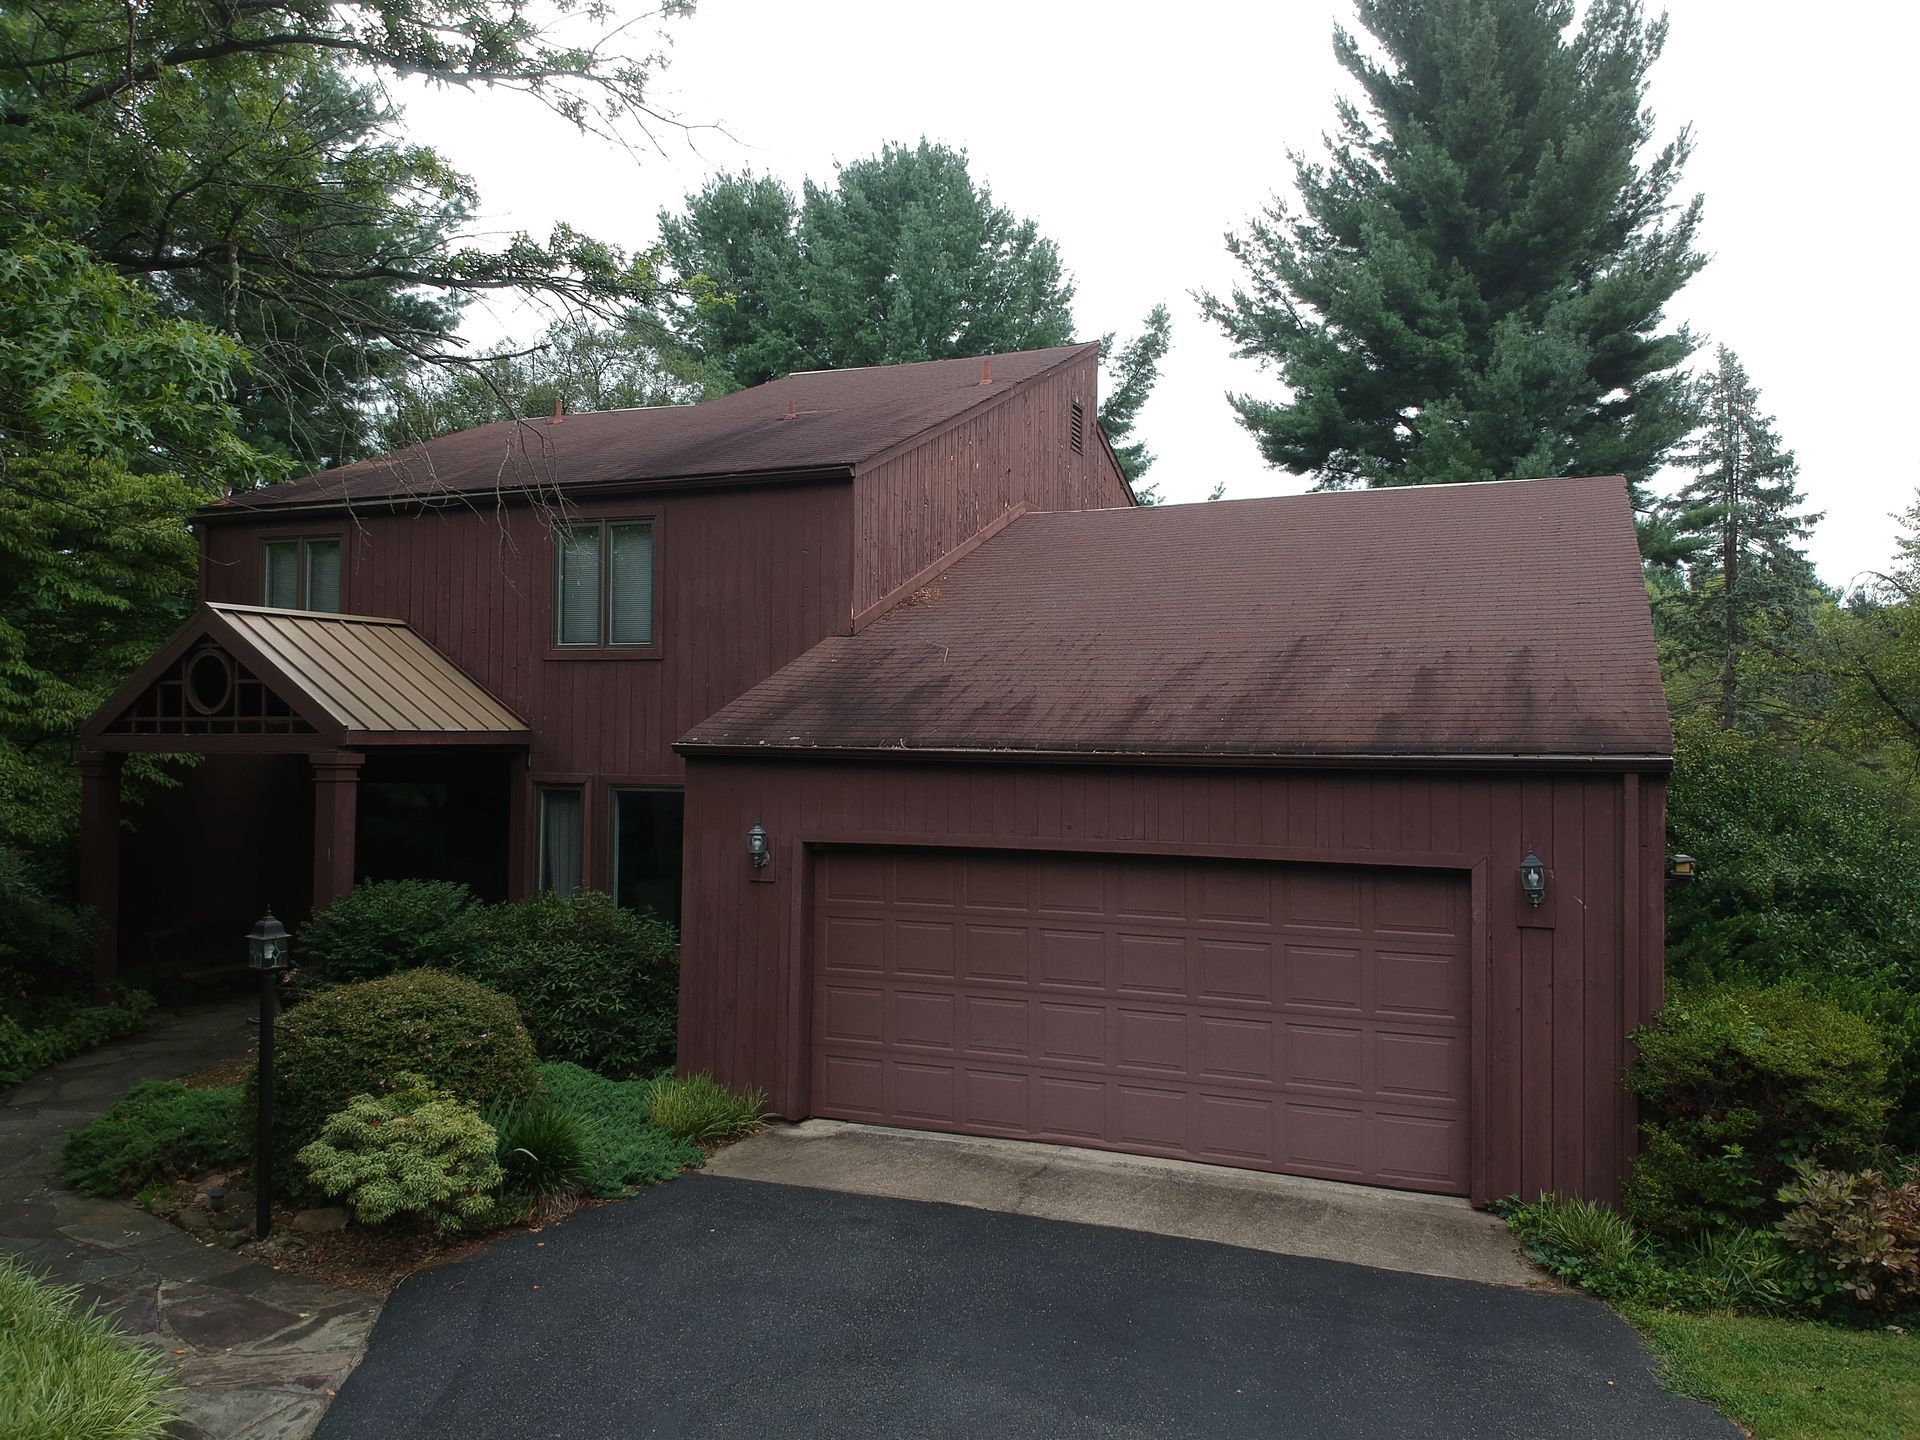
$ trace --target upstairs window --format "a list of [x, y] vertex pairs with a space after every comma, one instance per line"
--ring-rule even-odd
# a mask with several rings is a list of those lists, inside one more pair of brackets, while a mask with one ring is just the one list
[[589, 648], [650, 647], [655, 641], [654, 533], [651, 521], [616, 521], [579, 524], [555, 531], [556, 615], [556, 643], [563, 647]]
[[342, 608], [341, 571], [342, 544], [338, 537], [266, 541], [264, 548], [264, 604], [271, 607], [338, 613]]

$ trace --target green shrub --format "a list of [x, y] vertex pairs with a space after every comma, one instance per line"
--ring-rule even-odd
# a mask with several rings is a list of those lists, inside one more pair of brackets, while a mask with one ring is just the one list
[[698, 1166], [704, 1157], [696, 1145], [667, 1134], [649, 1120], [653, 1082], [641, 1080], [617, 1081], [564, 1061], [539, 1067], [546, 1095], [580, 1119], [585, 1135], [589, 1186], [596, 1195], [617, 1195], [626, 1185], [656, 1183], [671, 1179], [684, 1169]]
[[1771, 988], [1715, 987], [1676, 988], [1654, 1023], [1635, 1032], [1639, 1053], [1626, 1082], [1655, 1112], [1643, 1129], [1645, 1143], [1625, 1192], [1625, 1213], [1644, 1229], [1675, 1237], [1722, 1226], [1768, 1224], [1779, 1214], [1775, 1194], [1800, 1158], [1847, 1164], [1869, 1153], [1884, 1137], [1888, 1109], [1885, 1050], [1866, 1022], [1791, 985]]
[[15, 1258], [0, 1253], [0, 1436], [21, 1440], [158, 1440], [178, 1414], [170, 1400], [176, 1387], [161, 1354], [124, 1336], [95, 1308], [81, 1309], [78, 1287], [41, 1284]]
[[0, 845], [0, 1016], [19, 1015], [24, 1007], [51, 998], [76, 996], [84, 992], [91, 980], [89, 961], [94, 928], [90, 918], [53, 898], [25, 854]]
[[757, 1090], [733, 1092], [718, 1084], [709, 1074], [701, 1073], [682, 1078], [665, 1077], [655, 1082], [649, 1108], [649, 1120], [669, 1134], [693, 1142], [713, 1142], [747, 1134], [761, 1123], [765, 1113], [765, 1092]]
[[421, 1076], [403, 1072], [392, 1077], [392, 1089], [383, 1095], [359, 1094], [326, 1122], [319, 1137], [297, 1154], [315, 1188], [331, 1198], [342, 1198], [358, 1223], [377, 1227], [401, 1216], [427, 1218], [449, 1233], [478, 1224], [493, 1213], [492, 1196], [503, 1178], [496, 1156], [498, 1136], [473, 1107], [428, 1084]]
[[548, 891], [536, 898], [491, 908], [485, 915], [485, 942], [462, 972], [516, 999], [543, 1060], [572, 1062], [610, 1076], [626, 1078], [654, 1072], [672, 1064], [677, 1028], [678, 962], [674, 931], [651, 916], [640, 916], [618, 906], [605, 894], [588, 891], [565, 898]]
[[107, 1006], [90, 1006], [74, 1000], [57, 999], [26, 1008], [18, 1018], [0, 1013], [0, 1088], [12, 1085], [51, 1065], [103, 1043], [135, 1033], [147, 1023], [156, 1008], [153, 999], [142, 991], [127, 991]]
[[243, 1140], [247, 1112], [241, 1086], [197, 1091], [171, 1080], [138, 1084], [106, 1113], [68, 1137], [62, 1154], [67, 1182], [84, 1193], [99, 1196], [134, 1193], [146, 1187], [207, 1171], [247, 1164], [252, 1150]]
[[1762, 741], [1706, 725], [1677, 726], [1668, 813], [1668, 845], [1697, 858], [1697, 879], [1667, 891], [1667, 960], [1670, 974], [1689, 983], [1724, 981], [1763, 986], [1792, 980], [1874, 1023], [1888, 1052], [1894, 1140], [1907, 1149], [1920, 1148], [1920, 862], [1920, 835], [1897, 797], [1809, 751], [1775, 752]]
[[497, 1159], [504, 1174], [503, 1189], [538, 1201], [575, 1192], [589, 1179], [587, 1128], [578, 1115], [548, 1097], [537, 1096], [531, 1100], [496, 1112], [487, 1118], [498, 1134]]
[[1816, 1306], [1847, 1305], [1885, 1314], [1900, 1314], [1920, 1307], [1920, 1172], [1910, 1166], [1903, 1175], [1891, 1177], [1877, 1170], [1835, 1171], [1802, 1164], [1779, 1197], [1790, 1208], [1778, 1224], [1779, 1235], [1801, 1260], [1807, 1289]]
[[299, 935], [297, 955], [302, 965], [313, 968], [327, 984], [349, 983], [422, 967], [466, 972], [478, 954], [484, 912], [464, 885], [439, 881], [401, 880], [361, 884], [311, 919]]
[[[322, 992], [279, 1021], [275, 1119], [276, 1155], [287, 1157], [318, 1136], [324, 1123], [356, 1095], [388, 1092], [401, 1072], [417, 1073], [431, 1085], [479, 1108], [519, 1101], [534, 1092], [539, 1080], [532, 1043], [511, 1000], [470, 980], [425, 968]], [[284, 1167], [280, 1173], [298, 1182], [298, 1173]]]
[[1628, 1221], [1610, 1209], [1586, 1200], [1545, 1195], [1526, 1204], [1510, 1201], [1496, 1208], [1536, 1262], [1566, 1280], [1608, 1300], [1644, 1299], [1663, 1290], [1661, 1273], [1654, 1253]]

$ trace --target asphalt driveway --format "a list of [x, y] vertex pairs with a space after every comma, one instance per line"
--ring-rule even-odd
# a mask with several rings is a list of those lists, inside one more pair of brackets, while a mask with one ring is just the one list
[[380, 1318], [367, 1354], [320, 1426], [320, 1440], [511, 1437], [1034, 1437], [1485, 1437], [1731, 1440], [1738, 1432], [1702, 1405], [1661, 1392], [1635, 1333], [1595, 1301], [953, 1206], [693, 1175], [404, 1281]]

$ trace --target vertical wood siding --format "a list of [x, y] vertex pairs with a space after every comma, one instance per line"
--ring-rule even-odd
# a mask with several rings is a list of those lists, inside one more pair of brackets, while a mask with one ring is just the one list
[[[1091, 358], [1038, 380], [1011, 398], [933, 435], [926, 442], [857, 473], [854, 485], [857, 536], [854, 607], [858, 614], [1021, 502], [1043, 511], [1116, 507], [1133, 503], [1096, 434], [1097, 365]], [[1074, 454], [1069, 441], [1069, 407], [1078, 400], [1086, 418], [1084, 453]]]
[[[595, 499], [569, 507], [579, 519], [653, 517], [661, 582], [657, 657], [553, 653], [552, 548], [547, 515], [525, 505], [359, 514], [349, 522], [307, 519], [301, 531], [345, 534], [344, 606], [351, 612], [402, 618], [455, 664], [527, 721], [534, 735], [526, 766], [531, 784], [544, 777], [588, 784], [587, 883], [608, 884], [604, 786], [610, 782], [678, 783], [683, 767], [670, 746], [687, 729], [848, 622], [851, 608], [852, 490], [843, 482]], [[262, 597], [262, 540], [290, 529], [280, 524], [217, 522], [206, 527], [205, 599], [258, 605]]]
[[[1550, 1190], [1612, 1200], [1634, 1142], [1634, 1106], [1620, 1085], [1629, 1032], [1658, 1006], [1662, 974], [1664, 781], [1659, 776], [1245, 771], [695, 759], [689, 764], [680, 1064], [769, 1090], [775, 1110], [792, 1118], [809, 1114], [811, 845], [856, 842], [1111, 849], [1391, 864], [1436, 864], [1475, 875], [1477, 1048], [1473, 1199]], [[1530, 845], [1549, 863], [1550, 906], [1529, 913], [1518, 887], [1518, 864]], [[772, 884], [751, 881], [744, 836], [757, 820], [774, 836]]]

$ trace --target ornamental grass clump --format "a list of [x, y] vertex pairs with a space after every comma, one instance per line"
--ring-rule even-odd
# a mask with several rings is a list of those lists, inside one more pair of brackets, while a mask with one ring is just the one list
[[178, 1414], [170, 1399], [176, 1388], [163, 1355], [122, 1335], [97, 1309], [82, 1309], [78, 1287], [41, 1284], [14, 1258], [0, 1254], [0, 1435], [16, 1440], [158, 1440]]
[[503, 1190], [536, 1203], [572, 1197], [589, 1180], [586, 1126], [579, 1115], [543, 1095], [518, 1106], [505, 1108], [487, 1117], [498, 1136], [497, 1158], [503, 1173]]
[[697, 1143], [710, 1143], [742, 1136], [758, 1127], [765, 1115], [765, 1092], [757, 1090], [733, 1092], [720, 1085], [709, 1074], [701, 1073], [685, 1077], [664, 1077], [654, 1083], [649, 1103], [649, 1118], [653, 1124], [674, 1137]]
[[474, 1108], [431, 1086], [418, 1074], [395, 1075], [392, 1090], [382, 1095], [361, 1094], [326, 1122], [319, 1139], [304, 1147], [297, 1156], [313, 1185], [328, 1197], [340, 1198], [360, 1224], [376, 1227], [402, 1217], [418, 1217], [450, 1233], [480, 1224], [493, 1214], [493, 1195], [502, 1182], [497, 1135]]

